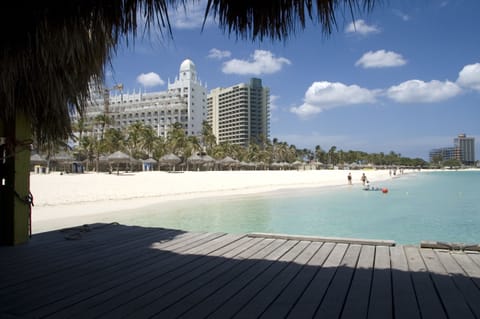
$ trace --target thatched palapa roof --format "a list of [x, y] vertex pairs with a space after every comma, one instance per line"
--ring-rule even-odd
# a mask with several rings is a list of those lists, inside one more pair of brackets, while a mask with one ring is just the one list
[[[80, 111], [88, 97], [88, 84], [93, 79], [99, 83], [103, 80], [104, 68], [121, 39], [131, 40], [135, 34], [140, 18], [148, 27], [155, 26], [164, 34], [171, 34], [168, 11], [174, 7], [185, 4], [188, 0], [71, 0], [60, 3], [56, 1], [28, 1], [21, 0], [0, 2], [0, 28], [2, 43], [0, 55], [0, 121], [7, 123], [15, 118], [15, 113], [22, 112], [30, 119], [39, 142], [65, 138], [71, 133], [69, 110], [75, 107]], [[238, 37], [256, 40], [267, 38], [283, 40], [300, 28], [309, 20], [319, 24], [324, 32], [329, 33], [335, 24], [335, 12], [338, 7], [346, 8], [348, 12], [361, 8], [370, 8], [374, 0], [264, 0], [260, 1], [208, 0], [205, 16], [213, 15], [227, 34], [234, 34]], [[199, 5], [198, 1], [191, 0], [194, 5]]]

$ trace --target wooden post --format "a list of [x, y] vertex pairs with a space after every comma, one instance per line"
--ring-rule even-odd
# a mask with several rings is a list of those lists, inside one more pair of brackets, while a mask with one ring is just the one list
[[1, 147], [0, 176], [1, 180], [0, 191], [0, 244], [7, 245], [15, 245], [27, 242], [29, 238], [30, 206], [27, 201], [30, 192], [29, 187], [31, 130], [30, 123], [27, 117], [23, 114], [17, 113], [15, 119], [11, 121], [4, 120], [0, 122], [0, 137], [6, 137], [6, 144]]

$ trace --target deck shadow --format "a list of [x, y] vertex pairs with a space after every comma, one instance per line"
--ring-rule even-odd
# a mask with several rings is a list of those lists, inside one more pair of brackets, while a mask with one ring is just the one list
[[242, 234], [208, 233], [191, 233], [178, 230], [109, 224], [96, 224], [34, 235], [30, 243], [17, 247], [0, 247], [0, 317], [23, 318], [148, 318], [152, 317], [165, 318], [286, 318], [480, 318], [480, 254], [453, 253], [409, 246], [388, 247], [354, 244], [252, 237]]

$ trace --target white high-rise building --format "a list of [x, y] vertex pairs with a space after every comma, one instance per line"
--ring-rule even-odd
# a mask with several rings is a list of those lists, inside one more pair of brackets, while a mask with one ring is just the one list
[[263, 87], [261, 79], [256, 78], [252, 78], [249, 83], [242, 83], [226, 88], [218, 88], [211, 90], [207, 100], [208, 110], [208, 121], [212, 127], [212, 130], [217, 139], [217, 143], [228, 142], [247, 146], [252, 141], [258, 143], [265, 139], [269, 139], [269, 123], [270, 115], [269, 111], [270, 101], [270, 93], [269, 88]]
[[195, 65], [189, 58], [181, 63], [178, 75], [173, 83], [168, 82], [168, 91], [147, 93], [142, 91], [129, 93], [119, 92], [118, 87], [106, 91], [105, 95], [92, 93], [92, 102], [86, 108], [85, 117], [87, 122], [94, 123], [96, 116], [106, 114], [111, 120], [109, 127], [121, 129], [125, 128], [134, 123], [139, 121], [154, 128], [159, 136], [166, 136], [170, 127], [177, 122], [182, 124], [188, 136], [200, 136], [203, 121], [206, 120], [207, 108], [207, 88], [199, 81]]
[[454, 147], [459, 150], [459, 157], [458, 159], [464, 164], [470, 165], [475, 163], [475, 141], [474, 137], [467, 137], [466, 134], [459, 134], [457, 138], [454, 138]]

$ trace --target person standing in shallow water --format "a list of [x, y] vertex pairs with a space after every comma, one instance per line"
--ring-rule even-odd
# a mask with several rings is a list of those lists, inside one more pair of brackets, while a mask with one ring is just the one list
[[363, 184], [364, 186], [367, 180], [365, 173], [363, 173], [361, 177], [361, 180]]
[[350, 185], [352, 185], [352, 177], [350, 172], [347, 177], [348, 183]]

